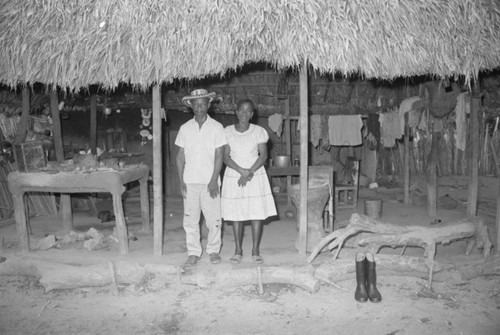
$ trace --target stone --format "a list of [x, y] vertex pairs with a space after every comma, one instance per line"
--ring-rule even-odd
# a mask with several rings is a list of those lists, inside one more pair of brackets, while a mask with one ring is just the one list
[[55, 236], [53, 235], [49, 235], [44, 238], [38, 241], [37, 245], [37, 249], [40, 250], [47, 250], [55, 246], [56, 242]]
[[93, 239], [89, 239], [84, 242], [84, 248], [90, 251], [102, 249], [106, 247], [106, 246], [100, 238], [91, 238]]

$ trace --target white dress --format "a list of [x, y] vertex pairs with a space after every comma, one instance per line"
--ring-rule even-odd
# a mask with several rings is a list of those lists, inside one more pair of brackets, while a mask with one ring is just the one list
[[[226, 220], [232, 221], [263, 220], [269, 217], [277, 214], [276, 208], [265, 168], [262, 165], [254, 174], [253, 178], [243, 187], [238, 185], [238, 181], [241, 176], [238, 172], [229, 167], [226, 167], [222, 184], [222, 217]], [[233, 125], [226, 127], [225, 131], [227, 142], [230, 148], [230, 156], [234, 162], [243, 168], [249, 168], [254, 164], [258, 157], [258, 145], [262, 143], [267, 143], [269, 137], [267, 131], [258, 125], [250, 124], [249, 130], [242, 132], [238, 132]]]

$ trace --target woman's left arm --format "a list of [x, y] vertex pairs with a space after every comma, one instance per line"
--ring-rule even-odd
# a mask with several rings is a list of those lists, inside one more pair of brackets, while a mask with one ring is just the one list
[[260, 143], [259, 142], [258, 147], [259, 156], [249, 170], [253, 173], [258, 170], [261, 166], [263, 166], [268, 157], [267, 144], [268, 143]]

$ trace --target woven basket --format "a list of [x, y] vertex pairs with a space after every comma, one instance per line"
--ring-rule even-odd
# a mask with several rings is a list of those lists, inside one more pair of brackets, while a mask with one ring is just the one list
[[380, 219], [382, 215], [382, 210], [383, 204], [382, 200], [366, 200], [364, 203], [364, 213], [370, 217], [374, 219]]

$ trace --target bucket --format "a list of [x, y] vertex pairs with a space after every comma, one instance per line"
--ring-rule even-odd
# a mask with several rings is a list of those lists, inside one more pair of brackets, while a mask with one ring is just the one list
[[370, 217], [374, 219], [380, 219], [382, 215], [382, 204], [383, 204], [382, 200], [366, 200], [364, 204], [364, 213]]

